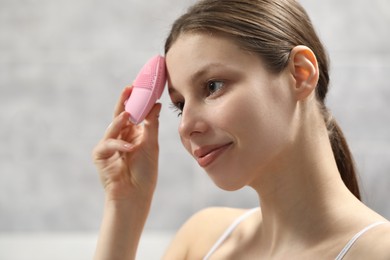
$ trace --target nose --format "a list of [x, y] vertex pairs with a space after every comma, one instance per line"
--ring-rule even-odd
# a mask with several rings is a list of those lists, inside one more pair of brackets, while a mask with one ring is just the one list
[[208, 127], [205, 118], [205, 114], [199, 106], [194, 106], [196, 105], [191, 106], [187, 101], [186, 104], [183, 109], [182, 114], [181, 121], [179, 127], [179, 133], [181, 138], [184, 139], [189, 139], [195, 135], [202, 134], [206, 132]]

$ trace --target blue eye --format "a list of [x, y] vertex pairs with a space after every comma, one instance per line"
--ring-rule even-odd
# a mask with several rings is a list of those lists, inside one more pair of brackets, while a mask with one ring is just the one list
[[207, 83], [207, 89], [210, 94], [213, 94], [221, 90], [224, 86], [224, 82], [222, 81], [210, 81], [208, 82]]

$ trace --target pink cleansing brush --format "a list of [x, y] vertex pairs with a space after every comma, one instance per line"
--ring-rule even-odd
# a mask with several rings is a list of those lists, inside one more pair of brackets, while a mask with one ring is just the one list
[[130, 121], [135, 124], [138, 124], [143, 121], [150, 111], [155, 103], [161, 96], [166, 83], [165, 60], [162, 56], [158, 55], [149, 60], [143, 67], [137, 76], [133, 84], [133, 88], [130, 96], [125, 105], [125, 109], [130, 115]]

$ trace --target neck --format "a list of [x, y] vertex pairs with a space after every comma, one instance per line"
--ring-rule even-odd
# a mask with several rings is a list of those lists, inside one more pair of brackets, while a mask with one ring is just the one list
[[[336, 227], [334, 222], [341, 218], [345, 212], [344, 205], [356, 205], [357, 200], [344, 185], [337, 168], [325, 126], [319, 131], [314, 131], [308, 127], [306, 132], [304, 128], [296, 138], [296, 142], [292, 145], [275, 160], [276, 163], [267, 169], [262, 171], [261, 175], [251, 185], [257, 192], [261, 201], [262, 221], [260, 232], [264, 242], [263, 246], [271, 250], [284, 244], [292, 245], [291, 241], [298, 241], [306, 246], [320, 241]], [[298, 247], [303, 245], [295, 245]]]

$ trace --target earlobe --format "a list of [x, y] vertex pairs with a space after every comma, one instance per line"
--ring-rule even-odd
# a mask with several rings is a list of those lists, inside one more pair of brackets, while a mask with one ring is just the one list
[[290, 70], [294, 79], [295, 79], [294, 90], [297, 100], [302, 100], [308, 97], [315, 89], [317, 85], [319, 77], [319, 70], [317, 60], [314, 54], [311, 49], [305, 46], [297, 46], [292, 49], [290, 55], [290, 59], [289, 63]]

